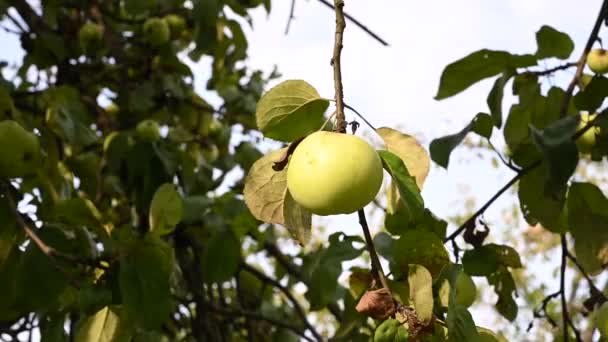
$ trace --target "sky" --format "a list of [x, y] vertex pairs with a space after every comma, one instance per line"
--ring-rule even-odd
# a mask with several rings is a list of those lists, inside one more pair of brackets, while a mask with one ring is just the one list
[[[505, 50], [515, 53], [534, 53], [536, 49], [534, 33], [543, 25], [549, 25], [570, 35], [576, 46], [571, 60], [577, 59], [588, 36], [600, 6], [601, 0], [570, 1], [562, 0], [520, 0], [498, 1], [476, 0], [451, 1], [445, 0], [431, 1], [345, 0], [345, 10], [390, 43], [389, 47], [382, 46], [349, 21], [346, 26], [342, 56], [342, 67], [345, 101], [364, 115], [376, 126], [399, 127], [403, 132], [416, 136], [425, 147], [435, 138], [459, 131], [479, 112], [487, 111], [486, 98], [493, 81], [488, 79], [454, 97], [440, 101], [434, 100], [442, 70], [448, 64], [482, 48]], [[246, 28], [249, 44], [248, 66], [270, 72], [276, 64], [283, 77], [275, 83], [287, 79], [304, 79], [315, 87], [323, 97], [333, 98], [333, 73], [329, 62], [333, 47], [334, 31], [334, 12], [316, 0], [296, 0], [295, 16], [287, 36], [285, 32], [291, 0], [274, 0], [270, 16], [262, 8], [252, 11], [253, 29]], [[448, 171], [433, 166], [423, 189], [424, 204], [441, 218], [463, 212], [465, 197], [474, 197], [478, 206], [492, 196], [514, 174], [505, 167], [494, 169], [487, 160], [471, 159], [466, 148], [455, 151]], [[330, 231], [345, 231], [351, 234], [360, 233], [356, 215], [342, 216], [329, 219], [316, 219], [315, 223], [328, 226]], [[0, 45], [3, 49], [3, 58], [17, 62], [22, 55], [18, 40], [0, 30]], [[525, 227], [501, 227], [501, 211], [513, 203], [513, 196], [505, 196], [489, 209], [483, 218], [503, 229], [520, 229]], [[202, 91], [208, 72], [208, 60], [194, 66], [196, 86]], [[502, 135], [494, 130], [493, 143], [502, 147]], [[573, 75], [568, 70], [554, 80], [559, 83]], [[476, 315], [482, 324], [491, 324], [484, 315]], [[507, 96], [505, 110], [510, 106], [511, 97]], [[561, 63], [549, 60], [547, 67]], [[378, 222], [374, 222], [373, 230], [378, 231]]]

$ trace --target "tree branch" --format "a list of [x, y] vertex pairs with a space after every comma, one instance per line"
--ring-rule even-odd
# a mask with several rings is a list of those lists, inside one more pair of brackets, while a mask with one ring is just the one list
[[[368, 28], [356, 19], [347, 13], [344, 13], [345, 18], [349, 20], [358, 27], [377, 41], [384, 46], [389, 46], [389, 44], [383, 39], [378, 35], [373, 32]], [[321, 3], [334, 10], [335, 10], [335, 6], [328, 1], [324, 0], [319, 0]]]
[[279, 289], [289, 300], [292, 304], [296, 312], [308, 330], [310, 330], [313, 335], [318, 341], [322, 341], [322, 337], [316, 330], [308, 320], [306, 314], [304, 310], [300, 304], [291, 293], [287, 288], [282, 285], [276, 280], [269, 277], [264, 274], [243, 261], [241, 264], [241, 268], [246, 271], [252, 274], [262, 281], [271, 285]]
[[359, 222], [363, 230], [366, 242], [366, 246], [370, 255], [372, 267], [372, 273], [377, 280], [379, 280], [383, 287], [387, 289], [391, 294], [391, 290], [389, 286], [385, 276], [373, 243], [373, 240], [371, 236], [365, 214], [363, 209], [359, 209], [358, 212]]
[[346, 124], [344, 112], [344, 99], [341, 69], [341, 53], [343, 46], [343, 35], [345, 27], [344, 12], [343, 13], [344, 0], [334, 0], [335, 6], [334, 6], [336, 17], [336, 22], [335, 39], [331, 64], [333, 66], [336, 109], [336, 131], [342, 133], [346, 133]]
[[286, 27], [285, 31], [285, 35], [287, 35], [289, 32], [290, 26], [293, 19], [295, 19], [294, 15], [295, 7], [296, 0], [292, 0], [291, 3], [290, 12]]
[[586, 63], [586, 58], [593, 45], [598, 38], [599, 31], [603, 22], [608, 16], [608, 0], [604, 0], [591, 33], [590, 34], [584, 49], [577, 63], [577, 69], [575, 75], [568, 86], [565, 96], [564, 96], [560, 110], [560, 117], [565, 117], [575, 87], [578, 83], [580, 78], [582, 75], [584, 67]]
[[578, 62], [569, 62], [549, 69], [538, 71], [527, 71], [523, 73], [537, 76], [544, 76], [552, 74], [556, 72], [557, 71], [566, 70], [572, 67], [577, 66], [578, 66]]
[[561, 244], [561, 249], [562, 253], [561, 257], [560, 276], [560, 290], [559, 290], [562, 309], [562, 324], [564, 333], [563, 338], [564, 342], [569, 342], [569, 331], [568, 327], [571, 327], [575, 334], [577, 342], [582, 342], [580, 335], [580, 333], [574, 324], [570, 315], [566, 298], [565, 283], [565, 277], [567, 262], [568, 251], [567, 244], [567, 240], [565, 234], [560, 234]]

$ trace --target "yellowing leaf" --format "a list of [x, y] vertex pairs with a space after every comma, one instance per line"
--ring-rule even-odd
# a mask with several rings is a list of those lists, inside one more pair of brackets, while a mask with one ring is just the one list
[[277, 161], [284, 152], [285, 148], [277, 151], [271, 152], [258, 159], [251, 167], [246, 178], [243, 192], [246, 205], [256, 219], [269, 223], [284, 224], [284, 212], [283, 208], [285, 195], [287, 187], [286, 176], [287, 168], [280, 171], [275, 171], [272, 167], [275, 161]]
[[375, 130], [382, 137], [388, 150], [402, 159], [410, 174], [415, 177], [417, 185], [421, 189], [429, 172], [430, 166], [430, 159], [428, 153], [420, 143], [413, 137], [388, 127], [382, 127]]
[[161, 235], [170, 233], [181, 220], [182, 218], [183, 207], [182, 198], [176, 190], [173, 184], [165, 183], [157, 189], [154, 195], [150, 206], [149, 219], [150, 230]]
[[107, 342], [116, 341], [119, 334], [120, 319], [118, 314], [112, 309], [106, 306], [85, 320], [77, 329], [75, 341], [78, 342]]
[[433, 284], [433, 280], [430, 272], [423, 266], [410, 263], [408, 271], [408, 279], [410, 294], [410, 299], [416, 311], [417, 316], [421, 321], [428, 322], [431, 320], [433, 313], [433, 292], [432, 288]]
[[328, 100], [320, 97], [320, 96], [314, 87], [302, 80], [287, 80], [269, 90], [259, 101], [256, 108], [256, 122], [259, 129], [263, 132], [266, 137], [282, 141], [292, 141], [319, 129], [323, 122], [323, 115], [329, 104]]
[[309, 242], [311, 235], [312, 214], [296, 202], [288, 191], [286, 191], [284, 199], [283, 208], [284, 224], [293, 238], [297, 240], [301, 245], [305, 245]]

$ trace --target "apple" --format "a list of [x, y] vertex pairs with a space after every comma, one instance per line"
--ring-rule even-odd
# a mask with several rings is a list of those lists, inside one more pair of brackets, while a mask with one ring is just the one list
[[79, 42], [81, 47], [85, 53], [90, 54], [96, 51], [102, 45], [103, 39], [104, 27], [98, 24], [90, 22], [86, 22], [80, 29], [78, 34], [79, 36]]
[[164, 20], [160, 18], [154, 17], [146, 20], [143, 26], [143, 30], [144, 38], [150, 45], [157, 47], [165, 44], [169, 41], [170, 37], [170, 31], [169, 24]]
[[366, 142], [357, 136], [332, 132], [318, 131], [313, 133], [300, 142], [290, 159], [287, 172], [287, 187], [294, 200], [312, 213], [319, 215], [331, 215], [352, 213], [362, 208], [374, 199], [378, 192], [382, 183], [383, 175], [382, 163], [376, 151]]
[[175, 37], [179, 37], [186, 27], [186, 23], [183, 17], [180, 16], [176, 14], [169, 14], [164, 17], [164, 20], [168, 23], [170, 30], [171, 36], [175, 38]]
[[457, 304], [462, 305], [466, 307], [470, 307], [474, 302], [476, 298], [477, 293], [476, 286], [474, 282], [470, 276], [464, 272], [460, 272], [457, 277], [455, 287], [456, 292], [455, 295], [455, 299]]
[[587, 56], [587, 64], [590, 69], [596, 73], [600, 74], [604, 74], [608, 72], [608, 54], [607, 50], [603, 49], [592, 49]]
[[159, 125], [156, 121], [149, 119], [140, 122], [136, 127], [136, 134], [139, 139], [145, 142], [153, 143], [159, 140], [161, 136], [160, 135], [160, 129]]
[[[586, 154], [590, 153], [593, 147], [596, 143], [596, 137], [600, 132], [600, 127], [594, 126], [589, 129], [581, 136], [577, 139], [576, 144], [580, 153]], [[586, 126], [590, 121], [594, 120], [597, 114], [581, 113], [580, 117], [580, 121], [577, 130], [579, 130]]]
[[208, 145], [203, 147], [202, 151], [201, 152], [204, 159], [208, 164], [211, 164], [215, 162], [218, 158], [220, 153], [218, 147], [214, 144], [210, 144]]
[[608, 302], [604, 302], [600, 307], [596, 313], [595, 316], [595, 325], [598, 330], [603, 338], [608, 338]]
[[19, 124], [12, 120], [0, 121], [0, 177], [11, 178], [21, 177], [34, 174], [40, 166], [41, 158], [41, 151], [39, 142], [36, 135], [27, 131]]
[[202, 113], [200, 117], [199, 132], [202, 136], [209, 136], [213, 137], [219, 134], [222, 130], [222, 123], [211, 114], [207, 113]]

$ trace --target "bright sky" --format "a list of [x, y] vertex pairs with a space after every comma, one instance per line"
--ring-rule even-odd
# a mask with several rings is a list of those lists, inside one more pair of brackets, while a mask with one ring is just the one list
[[[486, 81], [453, 98], [439, 102], [434, 100], [441, 72], [446, 65], [474, 51], [485, 48], [522, 53], [534, 53], [536, 49], [534, 33], [545, 24], [568, 33], [577, 45], [572, 61], [579, 55], [600, 7], [601, 0], [569, 1], [564, 0], [456, 1], [428, 1], [346, 0], [345, 11], [357, 18], [391, 44], [385, 48], [351, 23], [347, 23], [342, 56], [342, 71], [346, 102], [358, 109], [376, 126], [401, 126], [404, 132], [416, 135], [426, 148], [431, 139], [460, 130], [476, 113], [487, 110], [485, 99], [493, 81]], [[334, 39], [334, 13], [316, 0], [296, 1], [295, 17], [288, 35], [284, 34], [291, 0], [275, 0], [269, 17], [262, 8], [253, 12], [254, 30], [247, 30], [249, 41], [249, 66], [270, 71], [276, 64], [284, 79], [304, 79], [316, 87], [322, 96], [333, 98], [333, 74], [329, 63]], [[483, 203], [513, 175], [505, 168], [493, 169], [488, 161], [453, 162], [457, 159], [470, 158], [466, 151], [458, 150], [452, 156], [449, 172], [434, 167], [427, 179], [423, 194], [427, 206], [442, 218], [463, 211], [463, 197], [476, 197], [478, 205]], [[17, 62], [22, 54], [18, 40], [0, 30], [0, 44], [3, 48], [3, 59]], [[322, 221], [335, 230], [343, 230], [353, 234], [360, 233], [355, 214]], [[500, 210], [513, 202], [506, 198], [497, 202], [485, 215], [487, 221], [500, 225]], [[198, 88], [203, 90], [208, 72], [204, 62], [195, 73]], [[476, 314], [479, 325], [491, 324], [484, 315]], [[502, 135], [494, 131], [493, 142], [502, 145]], [[562, 74], [570, 77], [570, 71]]]

